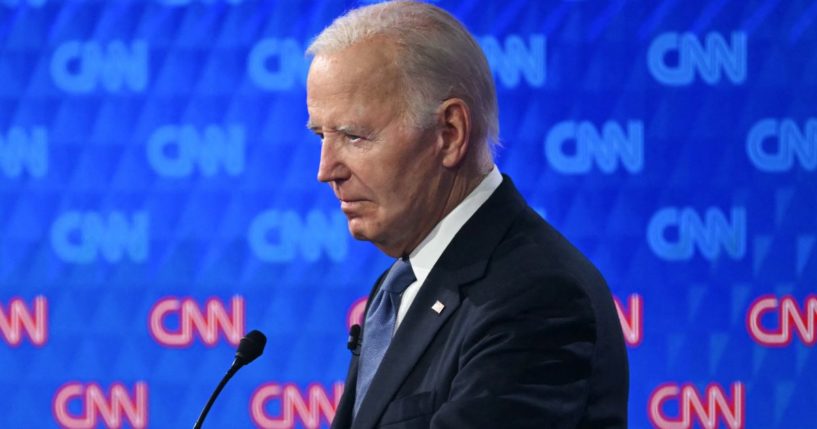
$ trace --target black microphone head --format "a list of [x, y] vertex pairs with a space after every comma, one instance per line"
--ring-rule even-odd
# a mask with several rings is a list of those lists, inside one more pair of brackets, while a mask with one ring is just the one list
[[361, 327], [359, 324], [355, 324], [350, 327], [349, 334], [347, 341], [347, 347], [349, 350], [354, 352], [360, 344], [360, 339]]
[[235, 357], [236, 362], [240, 365], [246, 365], [254, 360], [262, 354], [266, 343], [266, 338], [264, 334], [257, 330], [253, 330], [240, 340], [238, 348]]

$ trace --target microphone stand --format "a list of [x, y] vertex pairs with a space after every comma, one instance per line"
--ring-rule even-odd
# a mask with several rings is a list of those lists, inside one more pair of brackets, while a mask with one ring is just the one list
[[235, 358], [229, 369], [220, 382], [215, 390], [211, 395], [208, 401], [194, 425], [194, 429], [200, 429], [206, 416], [215, 400], [226, 384], [231, 378], [240, 368], [254, 360], [262, 354], [267, 340], [263, 333], [254, 329], [239, 341], [238, 349], [235, 355]]
[[201, 429], [202, 424], [215, 400], [226, 384], [238, 370], [242, 366], [236, 358], [230, 368], [223, 377], [217, 387], [211, 395], [209, 399], [194, 425], [194, 429]]

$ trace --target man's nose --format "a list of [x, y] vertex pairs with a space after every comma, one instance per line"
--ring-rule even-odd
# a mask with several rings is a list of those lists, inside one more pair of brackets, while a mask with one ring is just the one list
[[348, 168], [341, 160], [337, 150], [336, 145], [327, 138], [322, 144], [321, 149], [321, 153], [317, 177], [318, 181], [323, 182], [331, 182], [341, 180], [348, 178], [349, 172]]

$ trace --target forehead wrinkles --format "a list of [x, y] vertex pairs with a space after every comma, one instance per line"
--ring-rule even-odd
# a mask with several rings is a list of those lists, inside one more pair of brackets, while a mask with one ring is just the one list
[[406, 104], [403, 92], [403, 79], [396, 60], [396, 48], [393, 44], [370, 40], [336, 52], [316, 56], [310, 68], [307, 85], [307, 102], [310, 114], [329, 115], [333, 117], [363, 117], [373, 113], [382, 114], [389, 110], [403, 110]]

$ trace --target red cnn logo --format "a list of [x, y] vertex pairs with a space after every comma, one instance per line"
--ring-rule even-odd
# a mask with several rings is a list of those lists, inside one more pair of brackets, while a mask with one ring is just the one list
[[350, 308], [347, 314], [347, 329], [351, 328], [351, 326], [357, 324], [362, 325], [364, 318], [364, 314], [366, 309], [366, 305], [367, 297], [362, 297], [355, 301]]
[[[231, 300], [231, 312], [227, 311], [223, 302], [215, 298], [207, 299], [203, 311], [197, 302], [190, 298], [183, 298], [167, 297], [160, 300], [154, 305], [149, 314], [149, 330], [154, 339], [160, 344], [172, 347], [186, 347], [192, 344], [195, 331], [201, 339], [203, 343], [209, 346], [214, 346], [219, 341], [219, 330], [230, 344], [237, 345], [242, 337], [245, 327], [245, 307], [244, 298], [235, 295]], [[169, 329], [167, 320], [170, 316], [178, 319], [178, 326], [176, 330]]]
[[[806, 346], [813, 346], [817, 341], [815, 330], [815, 320], [817, 320], [817, 296], [811, 295], [806, 298], [802, 309], [791, 295], [786, 295], [779, 299], [772, 295], [766, 295], [759, 298], [752, 303], [747, 314], [747, 329], [751, 337], [758, 343], [766, 346], [781, 347], [789, 345], [793, 337], [792, 326]], [[764, 325], [761, 321], [768, 313], [776, 322], [778, 328], [772, 328]]]
[[[108, 428], [122, 428], [125, 422], [138, 429], [147, 428], [148, 404], [148, 388], [145, 382], [136, 382], [133, 394], [129, 393], [126, 387], [120, 383], [113, 383], [107, 395], [99, 384], [95, 383], [84, 384], [79, 382], [69, 382], [58, 389], [53, 401], [53, 413], [57, 422], [61, 427], [71, 429], [91, 429], [96, 428], [100, 421]], [[82, 412], [78, 415], [72, 414], [69, 410], [69, 404], [73, 401], [78, 401]]]
[[641, 343], [643, 336], [643, 298], [637, 294], [631, 294], [628, 299], [629, 309], [623, 307], [619, 299], [614, 296], [614, 301], [626, 344], [633, 347], [637, 346]]
[[[732, 402], [730, 406], [722, 387], [716, 384], [711, 384], [706, 387], [704, 399], [693, 385], [687, 384], [680, 385], [669, 383], [660, 386], [652, 393], [649, 403], [649, 417], [654, 427], [665, 429], [688, 429], [693, 427], [693, 419], [697, 420], [704, 429], [713, 429], [718, 427], [718, 416], [731, 429], [743, 429], [745, 421], [745, 395], [744, 386], [741, 382], [732, 383]], [[664, 405], [669, 401], [677, 401], [680, 415], [674, 418], [666, 415], [664, 411]]]
[[[250, 410], [253, 421], [259, 427], [265, 429], [289, 429], [295, 427], [297, 417], [302, 423], [305, 429], [317, 429], [321, 427], [322, 422], [328, 426], [334, 418], [337, 407], [344, 389], [343, 383], [335, 382], [333, 388], [333, 398], [329, 399], [326, 388], [317, 384], [310, 384], [305, 393], [292, 384], [284, 384], [268, 383], [261, 386], [255, 391], [251, 399]], [[279, 401], [276, 409], [280, 410], [279, 415], [273, 417], [267, 413], [267, 405], [269, 401]]]
[[41, 296], [36, 296], [31, 309], [21, 298], [12, 298], [8, 304], [7, 310], [3, 308], [2, 303], [0, 303], [0, 329], [6, 342], [12, 346], [17, 346], [21, 343], [24, 331], [33, 345], [42, 346], [47, 342], [48, 332], [47, 301], [45, 297]]

